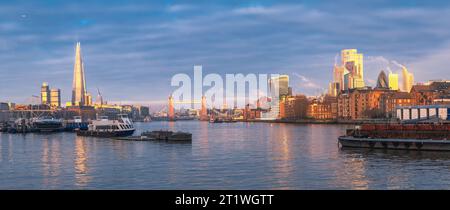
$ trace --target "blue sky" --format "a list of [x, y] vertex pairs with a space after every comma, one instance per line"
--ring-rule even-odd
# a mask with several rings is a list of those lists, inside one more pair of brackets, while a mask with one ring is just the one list
[[294, 92], [315, 95], [323, 92], [332, 76], [332, 67], [337, 53], [343, 48], [356, 48], [365, 55], [365, 78], [368, 84], [372, 84], [381, 69], [399, 70], [394, 61], [407, 66], [419, 82], [431, 79], [449, 79], [450, 41], [450, 5], [445, 1], [389, 1], [385, 0], [365, 1], [210, 1], [22, 1], [0, 2], [0, 101], [27, 102], [31, 95], [38, 95], [40, 84], [45, 81], [52, 87], [61, 88], [64, 102], [70, 99], [74, 57], [74, 46], [77, 41], [81, 42], [85, 65], [88, 90], [95, 95], [97, 87], [101, 89], [106, 100], [125, 103], [131, 102], [149, 104], [163, 102], [171, 92], [170, 79], [176, 73], [192, 74], [194, 63], [203, 65], [204, 73], [289, 73]]

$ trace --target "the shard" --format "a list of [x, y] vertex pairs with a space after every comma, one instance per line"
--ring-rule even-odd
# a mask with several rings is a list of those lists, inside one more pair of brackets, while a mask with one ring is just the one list
[[86, 100], [85, 102], [86, 94], [86, 85], [84, 71], [84, 66], [82, 58], [81, 51], [80, 42], [77, 42], [76, 46], [75, 55], [74, 71], [73, 80], [72, 102], [72, 105], [77, 106], [82, 106], [86, 105]]

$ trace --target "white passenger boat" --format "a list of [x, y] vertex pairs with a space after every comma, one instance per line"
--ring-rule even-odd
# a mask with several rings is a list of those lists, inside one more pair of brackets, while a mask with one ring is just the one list
[[133, 134], [135, 130], [132, 120], [128, 118], [128, 116], [124, 114], [121, 114], [114, 120], [107, 119], [109, 118], [105, 116], [98, 117], [100, 118], [92, 121], [88, 126], [88, 130], [77, 130], [77, 135], [82, 136], [106, 137], [113, 137], [128, 136]]

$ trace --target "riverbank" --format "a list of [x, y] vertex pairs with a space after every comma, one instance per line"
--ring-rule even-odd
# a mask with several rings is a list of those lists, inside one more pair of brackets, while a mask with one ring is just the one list
[[397, 120], [393, 119], [369, 119], [357, 120], [337, 119], [322, 120], [312, 119], [302, 119], [292, 120], [282, 119], [279, 119], [275, 120], [241, 120], [239, 121], [246, 122], [252, 122], [273, 123], [281, 123], [302, 124], [353, 124], [376, 124], [391, 123], [398, 122]]

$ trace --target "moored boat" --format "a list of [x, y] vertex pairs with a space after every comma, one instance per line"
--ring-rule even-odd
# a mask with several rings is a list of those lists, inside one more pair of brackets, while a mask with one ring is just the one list
[[158, 131], [144, 132], [140, 135], [143, 136], [144, 136], [150, 139], [160, 140], [177, 141], [187, 141], [192, 140], [192, 135], [191, 133], [183, 132], [176, 132], [164, 130], [160, 130]]
[[385, 149], [396, 149], [419, 150], [429, 150], [450, 151], [450, 124], [446, 123], [429, 123], [427, 124], [366, 124], [355, 126], [355, 129], [348, 129], [345, 136], [338, 137], [338, 141], [342, 147], [376, 148]]
[[158, 131], [148, 131], [144, 132], [139, 136], [120, 137], [115, 139], [122, 140], [145, 141], [160, 140], [170, 142], [188, 142], [192, 141], [192, 135], [191, 133], [183, 132], [176, 132], [165, 130], [160, 130]]
[[71, 120], [68, 120], [64, 123], [65, 131], [85, 130], [88, 130], [88, 126], [89, 124], [87, 121], [83, 121], [81, 116], [73, 116], [75, 117]]
[[450, 140], [443, 140], [421, 139], [385, 139], [377, 138], [379, 139], [373, 138], [361, 138], [350, 136], [342, 136], [338, 138], [340, 143], [342, 147], [362, 148], [381, 149], [392, 149], [415, 150], [419, 150], [442, 151], [450, 151]]
[[78, 136], [82, 136], [105, 137], [113, 137], [128, 136], [133, 134], [135, 130], [134, 126], [132, 122], [127, 115], [120, 114], [116, 120], [110, 120], [105, 116], [103, 116], [98, 119], [91, 122], [88, 126], [88, 130], [83, 130], [77, 129], [76, 133]]
[[61, 119], [49, 118], [34, 118], [36, 119], [32, 119], [32, 127], [35, 131], [42, 132], [52, 132], [61, 131], [64, 129], [62, 120]]

